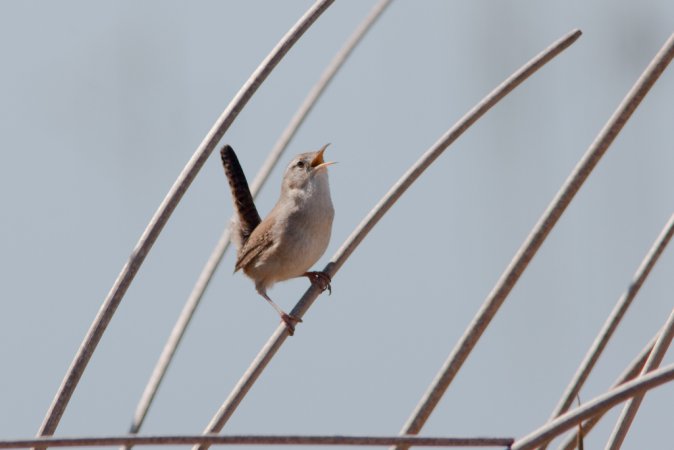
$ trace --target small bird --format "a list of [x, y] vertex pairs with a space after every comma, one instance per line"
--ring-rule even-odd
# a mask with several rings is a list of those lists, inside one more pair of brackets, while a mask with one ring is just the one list
[[303, 276], [308, 277], [311, 283], [324, 292], [327, 288], [331, 294], [331, 278], [327, 273], [318, 271], [307, 271], [324, 253], [329, 243], [334, 215], [334, 210], [330, 195], [327, 168], [335, 162], [324, 162], [323, 155], [329, 143], [317, 151], [299, 154], [290, 163], [286, 169], [283, 177], [280, 197], [268, 216], [261, 220], [252, 198], [246, 178], [232, 147], [226, 144], [221, 151], [222, 162], [230, 186], [236, 214], [232, 222], [232, 239], [238, 249], [235, 272], [240, 269], [255, 282], [256, 291], [278, 312], [290, 335], [294, 334], [295, 324], [301, 322], [301, 318], [285, 313], [267, 294], [267, 289], [277, 282]]

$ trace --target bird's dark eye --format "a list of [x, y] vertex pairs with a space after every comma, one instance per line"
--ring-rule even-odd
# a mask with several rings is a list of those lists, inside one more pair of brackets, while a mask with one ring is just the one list
[[304, 168], [305, 164], [303, 160], [302, 162], [301, 160], [296, 163], [296, 167], [303, 168]]

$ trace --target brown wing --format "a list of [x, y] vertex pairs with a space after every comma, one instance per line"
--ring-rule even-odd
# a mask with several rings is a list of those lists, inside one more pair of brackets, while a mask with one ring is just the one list
[[260, 217], [253, 201], [247, 180], [236, 155], [231, 146], [225, 145], [221, 151], [221, 157], [223, 165], [230, 187], [233, 201], [238, 217], [240, 225], [239, 229], [234, 232], [240, 233], [240, 241], [244, 244], [247, 242], [254, 229], [258, 226], [261, 221]]
[[235, 271], [244, 268], [254, 261], [267, 249], [271, 247], [275, 244], [274, 239], [271, 233], [271, 223], [268, 217], [260, 226], [256, 228], [250, 237], [241, 248], [237, 256]]

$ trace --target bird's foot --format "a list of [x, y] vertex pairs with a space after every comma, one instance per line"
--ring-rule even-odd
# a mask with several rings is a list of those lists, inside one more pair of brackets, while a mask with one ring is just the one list
[[292, 336], [294, 335], [295, 327], [296, 324], [302, 322], [302, 319], [298, 317], [285, 313], [281, 314], [281, 320], [285, 323], [289, 335]]
[[311, 283], [322, 291], [328, 290], [330, 296], [331, 292], [331, 277], [327, 273], [319, 271], [312, 271], [302, 274], [307, 277], [308, 277]]

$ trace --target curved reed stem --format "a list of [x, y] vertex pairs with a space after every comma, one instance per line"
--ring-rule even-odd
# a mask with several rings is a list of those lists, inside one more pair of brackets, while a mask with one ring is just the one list
[[180, 174], [150, 221], [108, 294], [76, 354], [66, 374], [39, 430], [39, 436], [53, 435], [80, 379], [107, 326], [148, 253], [171, 215], [217, 143], [261, 84], [295, 43], [330, 5], [335, 0], [320, 0], [313, 5], [279, 42], [253, 73], [235, 96], [203, 140]]
[[[518, 70], [488, 95], [452, 127], [429, 149], [421, 157], [392, 187], [363, 220], [346, 240], [324, 269], [332, 278], [369, 232], [412, 184], [437, 158], [441, 153], [494, 105], [555, 56], [574, 42], [580, 35], [580, 31], [574, 30], [566, 36]], [[265, 344], [206, 428], [205, 433], [216, 433], [220, 431], [273, 357], [288, 337], [287, 329], [282, 323]], [[312, 286], [305, 293], [290, 313], [301, 318], [317, 298], [319, 291]], [[199, 445], [198, 450], [206, 450], [208, 445]]]
[[[133, 434], [140, 430], [161, 383], [190, 322], [206, 290], [230, 243], [230, 231], [227, 225], [203, 268], [172, 330], [138, 403], [129, 432]], [[353, 50], [380, 16], [392, 0], [380, 0], [347, 40], [326, 68], [318, 81], [313, 87], [275, 144], [251, 185], [251, 192], [254, 199], [268, 178], [272, 170], [308, 114]]]
[[213, 445], [285, 445], [358, 446], [386, 446], [402, 443], [419, 447], [508, 447], [514, 440], [510, 438], [470, 437], [469, 438], [459, 437], [377, 436], [311, 436], [289, 435], [236, 435], [230, 436], [208, 435], [166, 435], [148, 436], [128, 435], [126, 436], [61, 438], [42, 438], [22, 440], [0, 440], [0, 449], [7, 448], [24, 448], [33, 446], [52, 447], [77, 447], [86, 446], [91, 447], [114, 446], [123, 445], [128, 447], [136, 445], [151, 446], [204, 444]]
[[604, 412], [617, 405], [631, 398], [644, 393], [661, 385], [674, 380], [674, 364], [673, 364], [639, 377], [616, 388], [571, 411], [564, 414], [546, 424], [523, 438], [516, 440], [510, 450], [531, 450], [552, 439], [564, 432], [576, 426], [581, 421]]
[[[623, 408], [622, 412], [605, 448], [608, 450], [619, 450], [637, 413], [645, 394], [639, 394], [630, 399]], [[660, 365], [671, 342], [674, 337], [674, 309], [669, 317], [644, 366], [641, 373], [643, 375], [655, 369]]]
[[672, 215], [642, 261], [626, 291], [622, 294], [582, 362], [564, 393], [559, 403], [555, 409], [550, 419], [551, 420], [567, 411], [572, 404], [573, 400], [578, 394], [583, 385], [623, 317], [653, 268], [674, 234], [674, 213]]
[[[649, 342], [618, 378], [611, 388], [613, 389], [639, 376], [644, 365], [662, 331], [659, 331]], [[586, 437], [603, 416], [604, 411], [586, 420], [582, 425], [583, 435]], [[558, 450], [572, 450], [576, 449], [578, 441], [578, 432], [571, 435], [563, 444], [558, 447]]]
[[671, 60], [674, 40], [670, 39], [645, 70], [590, 146], [528, 236], [486, 299], [466, 331], [462, 336], [403, 428], [400, 434], [415, 434], [419, 432], [469, 355], [506, 298], [565, 210], [608, 148]]

